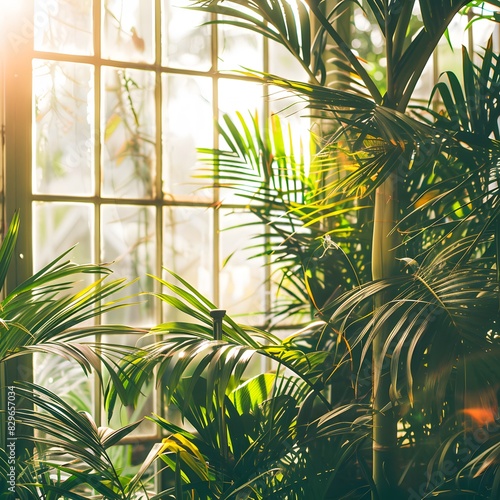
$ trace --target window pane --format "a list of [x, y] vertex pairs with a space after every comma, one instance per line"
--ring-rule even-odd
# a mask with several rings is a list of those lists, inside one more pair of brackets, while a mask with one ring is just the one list
[[255, 83], [229, 79], [224, 79], [219, 81], [219, 108], [221, 113], [232, 113], [236, 111], [241, 111], [244, 115], [248, 111], [254, 113], [257, 111], [262, 117], [263, 103], [263, 86]]
[[104, 0], [103, 16], [104, 20], [104, 28], [102, 52], [104, 58], [134, 62], [154, 62], [154, 16], [153, 9], [154, 1], [150, 0]]
[[89, 65], [65, 62], [35, 60], [33, 64], [34, 139], [35, 143], [33, 152], [34, 170], [33, 175], [34, 191], [38, 193], [82, 195], [92, 194], [93, 184], [93, 152], [94, 148], [93, 137], [93, 67]]
[[51, 355], [39, 353], [35, 353], [34, 360], [34, 377], [36, 383], [50, 389], [54, 393], [70, 404], [72, 408], [78, 411], [93, 412], [93, 396], [94, 374], [84, 375], [82, 372], [82, 368], [76, 361], [65, 359], [61, 356]]
[[219, 276], [221, 295], [221, 308], [226, 310], [228, 315], [233, 316], [241, 314], [252, 316], [247, 321], [253, 325], [262, 324], [264, 319], [263, 314], [255, 314], [265, 311], [265, 261], [263, 256], [251, 258], [263, 250], [254, 246], [263, 244], [263, 238], [258, 235], [263, 235], [266, 230], [264, 226], [258, 223], [258, 219], [246, 210], [221, 210], [221, 231], [220, 235], [221, 247], [221, 271]]
[[[221, 114], [226, 113], [230, 115], [233, 120], [240, 121], [236, 117], [235, 112], [240, 111], [247, 124], [257, 114], [261, 121], [263, 117], [263, 87], [257, 84], [243, 81], [226, 79], [219, 82], [219, 109]], [[235, 191], [225, 188], [220, 189], [220, 197], [226, 203], [230, 203], [241, 204], [241, 198], [235, 195]], [[222, 149], [227, 149], [228, 145], [222, 136], [218, 136], [220, 141], [219, 146]], [[240, 133], [245, 133], [241, 126]], [[253, 126], [248, 126], [252, 130]]]
[[448, 28], [448, 38], [443, 36], [437, 47], [438, 65], [438, 75], [445, 71], [453, 71], [461, 81], [462, 79], [462, 45], [467, 46], [468, 40], [468, 31], [465, 29], [468, 22], [467, 16], [457, 15], [451, 22]]
[[415, 87], [414, 91], [412, 95], [413, 99], [423, 99], [426, 104], [432, 92], [434, 84], [434, 62], [432, 58], [430, 58], [423, 70], [422, 74], [417, 83]]
[[39, 270], [65, 251], [75, 245], [69, 256], [75, 262], [82, 264], [95, 261], [92, 250], [93, 246], [93, 206], [89, 204], [41, 202], [33, 203], [33, 246], [34, 250], [33, 255], [33, 265], [35, 270]]
[[[101, 230], [103, 261], [109, 263], [114, 272], [114, 278], [125, 277], [130, 280], [138, 279], [127, 288], [127, 296], [153, 290], [153, 286], [146, 274], [154, 274], [156, 268], [155, 215], [152, 207], [106, 205], [102, 207], [102, 225]], [[133, 325], [153, 325], [155, 319], [153, 307], [155, 302], [147, 296], [142, 296], [133, 300], [139, 304], [119, 309], [106, 314], [106, 322]]]
[[92, 13], [93, 2], [89, 0], [34, 0], [34, 46], [35, 50], [56, 52], [70, 54], [82, 54], [89, 55], [93, 53], [92, 46]]
[[[138, 473], [146, 459], [151, 447], [148, 442], [143, 444], [125, 445], [118, 447], [116, 446], [108, 448], [106, 451], [115, 467], [125, 476], [125, 470], [127, 478], [131, 478]], [[134, 498], [141, 500], [155, 497], [154, 492], [154, 483], [155, 479], [153, 475], [154, 468], [151, 467], [141, 475], [141, 482], [144, 487], [143, 496], [138, 495]], [[143, 420], [139, 427], [140, 429], [145, 424], [154, 426], [154, 423]]]
[[[471, 28], [473, 33], [474, 46], [474, 50], [478, 52], [479, 54], [483, 54], [489, 38], [493, 34], [496, 29], [497, 31], [499, 26], [489, 20], [478, 20], [472, 24]], [[474, 60], [477, 64], [481, 65], [481, 61], [480, 57], [476, 55]], [[494, 50], [498, 51], [497, 47], [496, 49], [495, 43], [493, 44]]]
[[[130, 436], [153, 435], [158, 431], [157, 424], [143, 417], [159, 413], [154, 404], [154, 382], [149, 382], [142, 387], [141, 394], [134, 405], [124, 406], [118, 398], [111, 420], [108, 422], [106, 415], [102, 415], [103, 418], [102, 425], [108, 425], [112, 428], [116, 429], [133, 423], [142, 420], [138, 427], [133, 430]], [[117, 462], [113, 463], [129, 468], [133, 467], [135, 469], [139, 465], [133, 456], [125, 454], [120, 459], [117, 455]], [[117, 339], [117, 336], [107, 335], [103, 337], [103, 342], [107, 342], [111, 344], [118, 344], [120, 341], [129, 345], [133, 345], [138, 341], [137, 337], [133, 338], [125, 338]], [[126, 448], [119, 448], [123, 453]], [[139, 448], [136, 454], [140, 454]]]
[[[89, 204], [47, 203], [33, 203], [33, 265], [35, 270], [39, 270], [74, 245], [77, 245], [64, 260], [70, 259], [80, 264], [94, 262], [92, 251], [93, 246], [92, 235], [93, 207]], [[82, 368], [75, 361], [64, 359], [60, 356], [55, 356], [37, 353], [34, 357], [34, 366], [35, 382], [49, 388], [59, 396], [66, 400], [75, 410], [86, 411], [92, 411], [93, 395], [92, 391], [93, 383], [93, 374], [87, 377], [82, 375]], [[97, 278], [87, 274], [82, 283], [78, 283], [78, 288], [89, 284]], [[74, 290], [67, 293], [77, 292]]]
[[103, 182], [102, 191], [104, 196], [117, 197], [152, 197], [154, 193], [155, 157], [155, 123], [154, 74], [150, 72], [128, 69], [103, 68], [103, 150]]
[[311, 127], [311, 113], [306, 100], [299, 99], [292, 93], [278, 87], [270, 86], [268, 91], [269, 99], [269, 107], [272, 114], [278, 114], [283, 127], [288, 126], [292, 127], [294, 135], [301, 135], [305, 137], [305, 133], [309, 131]]
[[236, 27], [229, 25], [219, 25], [219, 43], [218, 66], [219, 70], [236, 70], [240, 71], [245, 68], [259, 71], [263, 71], [263, 62], [262, 51], [263, 37], [249, 30]]
[[[212, 301], [213, 259], [213, 232], [212, 211], [205, 208], [185, 207], [165, 207], [163, 214], [164, 222], [163, 265], [166, 269], [174, 271]], [[169, 322], [178, 319], [180, 314], [178, 310], [169, 309], [166, 317]], [[167, 274], [166, 280], [171, 281], [171, 277]]]
[[212, 146], [213, 136], [212, 87], [210, 78], [185, 76], [181, 75], [163, 75], [163, 106], [162, 110], [163, 128], [163, 187], [164, 193], [173, 195], [193, 193], [195, 189], [193, 185], [194, 181], [192, 176], [197, 166], [197, 147], [208, 147]]
[[292, 54], [281, 44], [273, 42], [269, 42], [269, 63], [270, 73], [273, 74], [278, 75], [284, 78], [302, 81], [308, 81], [309, 77], [306, 71]]
[[210, 34], [212, 29], [208, 26], [201, 26], [209, 20], [209, 13], [192, 11], [182, 8], [192, 4], [191, 0], [164, 0], [163, 7], [163, 21], [164, 31], [162, 35], [163, 53], [162, 64], [166, 66], [193, 69], [200, 71], [208, 71], [211, 67], [211, 41]]

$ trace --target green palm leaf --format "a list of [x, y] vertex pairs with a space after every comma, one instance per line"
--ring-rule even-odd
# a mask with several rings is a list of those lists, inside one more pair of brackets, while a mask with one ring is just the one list
[[17, 239], [20, 223], [19, 213], [17, 211], [13, 216], [4, 238], [0, 247], [0, 289], [4, 287], [5, 280], [7, 275]]
[[[496, 271], [477, 262], [455, 267], [454, 256], [460, 252], [460, 248], [447, 248], [437, 252], [433, 260], [418, 267], [414, 273], [400, 275], [392, 280], [370, 283], [344, 295], [338, 299], [332, 321], [344, 331], [352, 348], [363, 340], [364, 344], [362, 358], [366, 356], [375, 336], [387, 324], [389, 328], [389, 333], [383, 345], [380, 363], [374, 374], [376, 381], [381, 375], [382, 359], [389, 356], [394, 399], [406, 393], [412, 403], [415, 397], [413, 392], [417, 385], [420, 392], [425, 388], [428, 400], [439, 406], [450, 377], [458, 359], [475, 358], [479, 357], [493, 372], [497, 372], [494, 359], [499, 347], [491, 335], [492, 330], [496, 332], [498, 315]], [[370, 309], [369, 302], [384, 290], [393, 290], [393, 299], [382, 307], [376, 314], [366, 317], [364, 312]], [[423, 365], [415, 361], [418, 356], [425, 356], [427, 362]]]
[[[302, 144], [297, 145], [276, 114], [272, 117], [270, 129], [262, 128], [255, 116], [247, 120], [239, 113], [235, 119], [225, 115], [219, 129], [228, 146], [227, 150], [201, 150], [208, 165], [207, 174], [201, 173], [201, 177], [213, 179], [216, 186], [228, 187], [237, 195], [249, 201], [251, 211], [270, 229], [263, 234], [267, 242], [265, 247], [255, 245], [255, 256], [264, 254], [271, 256], [276, 264], [273, 274], [281, 292], [276, 307], [276, 321], [288, 312], [300, 315], [311, 315], [311, 311], [317, 313], [338, 287], [348, 289], [363, 279], [360, 275], [364, 266], [363, 275], [367, 277], [366, 259], [361, 258], [362, 252], [357, 251], [355, 262], [351, 258], [360, 242], [349, 221], [349, 217], [355, 217], [366, 208], [358, 204], [356, 197], [348, 198], [342, 193], [332, 193], [330, 179], [340, 167], [331, 159], [332, 153], [327, 153], [309, 163], [304, 156]], [[351, 271], [347, 274], [334, 271], [344, 264]], [[368, 235], [358, 236], [365, 238], [364, 246], [367, 253]]]
[[[113, 271], [103, 266], [87, 264], [81, 265], [65, 260], [68, 250], [12, 290], [5, 293], [0, 303], [2, 318], [0, 325], [0, 364], [21, 356], [29, 356], [36, 352], [56, 355], [76, 362], [87, 375], [92, 371], [100, 378], [102, 386], [114, 384], [114, 393], [125, 399], [125, 381], [118, 360], [126, 356], [132, 356], [135, 349], [123, 342], [123, 337], [128, 335], [135, 336], [143, 331], [139, 329], [117, 325], [89, 325], [92, 319], [107, 312], [126, 305], [126, 298], [116, 298], [128, 284], [122, 279], [106, 281]], [[0, 248], [0, 278], [5, 278], [15, 246], [19, 229], [19, 215], [15, 214]], [[120, 335], [120, 342], [107, 344], [88, 339], [100, 335]], [[78, 282], [86, 275], [102, 276], [90, 284], [78, 290]], [[104, 369], [110, 374], [107, 381], [103, 374]]]
[[195, 2], [190, 9], [208, 11], [225, 17], [226, 18], [208, 22], [208, 24], [225, 24], [244, 28], [263, 36], [286, 47], [296, 58], [313, 79], [318, 72], [324, 74], [324, 66], [318, 50], [318, 46], [312, 43], [311, 36], [311, 24], [306, 4], [302, 2], [287, 2], [276, 0], [265, 2], [258, 0], [250, 3], [242, 0], [233, 0], [229, 2]]
[[49, 469], [59, 474], [61, 479], [56, 482], [50, 481], [47, 485], [43, 482], [37, 486], [48, 495], [55, 493], [70, 498], [85, 498], [80, 494], [82, 485], [100, 494], [102, 498], [122, 500], [133, 498], [136, 493], [144, 488], [140, 476], [156, 457], [156, 455], [148, 457], [148, 464], [142, 467], [137, 476], [128, 481], [121, 477], [110, 458], [108, 450], [135, 429], [141, 421], [135, 422], [117, 430], [98, 426], [89, 414], [76, 411], [64, 401], [47, 389], [27, 382], [21, 382], [16, 387], [16, 394], [35, 406], [37, 410], [18, 408], [16, 414], [19, 423], [37, 431], [37, 435], [29, 434], [23, 437], [36, 445], [38, 451], [34, 457], [33, 465], [35, 471]]

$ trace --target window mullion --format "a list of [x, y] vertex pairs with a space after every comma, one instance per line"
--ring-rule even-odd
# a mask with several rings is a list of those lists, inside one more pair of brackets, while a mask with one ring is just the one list
[[[218, 204], [220, 196], [220, 189], [216, 187], [213, 191], [213, 243], [212, 241], [213, 249], [212, 279], [213, 281], [213, 303], [219, 307], [223, 300], [221, 293], [219, 280], [221, 256], [220, 239], [220, 211], [218, 208]], [[219, 118], [219, 84], [220, 80], [218, 77], [218, 47], [219, 49], [218, 25], [215, 23], [211, 25], [211, 55], [212, 67], [211, 72], [214, 76], [213, 83], [213, 116]], [[213, 130], [213, 141], [214, 149], [219, 149], [219, 134], [216, 126]], [[211, 13], [211, 20], [215, 21], [217, 16]]]

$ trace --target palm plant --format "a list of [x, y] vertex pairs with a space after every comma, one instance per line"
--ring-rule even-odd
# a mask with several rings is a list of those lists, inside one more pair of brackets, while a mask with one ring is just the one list
[[112, 458], [112, 448], [123, 438], [131, 433], [141, 422], [140, 420], [116, 430], [97, 424], [89, 413], [75, 410], [65, 401], [51, 391], [41, 386], [27, 382], [20, 382], [16, 387], [16, 394], [32, 404], [37, 409], [22, 408], [15, 413], [20, 423], [29, 428], [36, 429], [37, 434], [24, 437], [33, 443], [34, 451], [19, 469], [17, 477], [18, 484], [16, 491], [17, 497], [24, 500], [61, 498], [86, 499], [91, 495], [95, 498], [105, 498], [111, 500], [123, 500], [151, 497], [150, 492], [154, 476], [149, 469], [157, 454], [157, 449], [154, 447], [137, 472], [132, 475], [127, 475], [117, 467]]
[[[263, 127], [254, 115], [248, 123], [239, 112], [235, 120], [225, 114], [218, 128], [229, 149], [215, 151], [208, 149], [199, 150], [207, 164], [206, 172], [200, 171], [197, 177], [214, 180], [217, 186], [229, 189], [248, 202], [248, 207], [269, 230], [264, 235], [267, 241], [266, 248], [256, 248], [271, 257], [274, 270], [274, 278], [281, 292], [273, 310], [274, 321], [284, 318], [298, 317], [297, 322], [311, 320], [322, 315], [322, 310], [333, 297], [370, 279], [370, 238], [369, 225], [360, 223], [357, 227], [350, 222], [353, 217], [361, 221], [368, 215], [367, 206], [363, 206], [355, 196], [348, 197], [332, 191], [324, 180], [341, 176], [341, 166], [345, 168], [351, 161], [344, 151], [334, 151], [336, 155], [343, 154], [342, 165], [333, 161], [327, 153], [328, 147], [319, 155], [314, 156], [316, 146], [312, 139], [310, 144], [296, 143], [289, 126], [284, 125], [279, 115], [273, 115], [268, 127]], [[308, 147], [313, 150], [313, 161], [308, 165]], [[213, 154], [217, 154], [217, 166], [213, 168]]]
[[[277, 117], [263, 128], [256, 118], [226, 117], [219, 128], [228, 150], [204, 151], [213, 169], [209, 173], [217, 186], [231, 187], [255, 203], [253, 210], [270, 227], [267, 247], [256, 250], [274, 256], [284, 275], [278, 280], [288, 299], [276, 309], [277, 318], [296, 314], [308, 324], [283, 340], [265, 330], [239, 325], [177, 275], [172, 275], [176, 284], [159, 280], [168, 291], [156, 296], [191, 317], [190, 321], [162, 323], [151, 332], [162, 339], [124, 357], [106, 397], [111, 409], [118, 395], [129, 405], [138, 399], [142, 385], [154, 377], [166, 389], [165, 405], [175, 405], [188, 425], [180, 426], [159, 415], [151, 417], [168, 435], [154, 447], [139, 475], [125, 480], [114, 469], [107, 449], [133, 428], [99, 431], [90, 418], [75, 414], [47, 392], [25, 385], [25, 396], [51, 414], [50, 426], [28, 409], [21, 414], [24, 421], [52, 436], [77, 463], [58, 463], [58, 450], [50, 448], [32, 462], [40, 465], [30, 486], [47, 492], [81, 498], [83, 485], [108, 498], [132, 498], [142, 487], [141, 476], [157, 456], [173, 473], [172, 484], [155, 498], [362, 498], [371, 492], [373, 498], [419, 498], [430, 495], [496, 498], [499, 489], [497, 412], [498, 368], [498, 185], [498, 59], [489, 44], [478, 67], [464, 50], [464, 85], [450, 72], [432, 94], [441, 96], [445, 110], [436, 114], [432, 107], [407, 109], [421, 72], [453, 17], [462, 9], [477, 3], [457, 0], [338, 1], [329, 12], [328, 5], [312, 1], [217, 0], [195, 3], [194, 8], [225, 16], [215, 21], [250, 29], [287, 48], [308, 72], [308, 82], [289, 81], [274, 75], [251, 73], [264, 84], [281, 87], [297, 96], [321, 124], [318, 152], [310, 168], [289, 139]], [[353, 4], [371, 16], [385, 41], [386, 79], [379, 85], [337, 29], [336, 20]], [[251, 358], [265, 358], [273, 370], [247, 379], [245, 374]], [[327, 58], [333, 58], [338, 77], [337, 86], [329, 86]], [[60, 430], [74, 421], [68, 441]], [[81, 426], [92, 439], [82, 439]], [[418, 6], [421, 22], [413, 15]]]
[[[464, 87], [448, 72], [450, 86], [441, 81], [434, 92], [443, 98], [444, 113], [410, 114], [406, 112], [421, 73], [450, 23], [460, 10], [481, 4], [462, 0], [368, 0], [364, 2], [338, 1], [333, 6], [313, 0], [281, 1], [215, 1], [194, 3], [192, 8], [224, 16], [212, 21], [249, 29], [284, 47], [297, 59], [309, 76], [308, 82], [291, 81], [274, 75], [250, 73], [264, 84], [277, 86], [294, 93], [323, 125], [320, 154], [310, 177], [304, 176], [296, 157], [284, 152], [283, 139], [275, 124], [272, 139], [252, 121], [226, 119], [220, 128], [229, 147], [226, 151], [210, 151], [216, 185], [236, 184], [241, 194], [262, 204], [254, 209], [274, 230], [268, 237], [285, 236], [278, 258], [285, 262], [290, 292], [297, 304], [301, 282], [314, 309], [350, 347], [349, 354], [361, 375], [367, 362], [372, 372], [373, 452], [371, 461], [374, 498], [395, 498], [408, 493], [408, 485], [422, 480], [425, 492], [441, 487], [448, 475], [437, 485], [425, 480], [425, 467], [437, 464], [439, 473], [458, 431], [469, 432], [463, 418], [469, 409], [487, 400], [491, 416], [491, 397], [484, 399], [477, 390], [482, 386], [486, 395], [495, 393], [499, 373], [493, 359], [498, 351], [498, 144], [492, 137], [498, 138], [498, 59], [489, 46], [484, 53], [481, 67], [476, 67], [464, 51]], [[385, 80], [379, 85], [337, 27], [336, 20], [354, 4], [374, 21], [384, 40], [386, 67]], [[499, 449], [494, 445], [481, 455], [485, 462], [470, 468], [481, 477]], [[325, 59], [332, 59], [339, 78], [331, 86]], [[498, 488], [498, 475], [489, 484], [481, 483], [482, 491], [494, 496]], [[429, 458], [443, 444], [441, 462]], [[462, 467], [453, 469], [460, 481], [464, 477]], [[329, 262], [311, 257], [328, 256], [337, 252]], [[400, 453], [408, 449], [410, 457], [400, 461]], [[371, 256], [368, 252], [367, 234], [371, 241]], [[478, 487], [471, 478], [470, 488]]]
[[[92, 340], [94, 335], [138, 335], [140, 330], [119, 325], [91, 325], [89, 320], [106, 312], [124, 306], [124, 299], [116, 299], [116, 294], [126, 286], [125, 280], [104, 281], [111, 271], [104, 266], [86, 264], [80, 265], [64, 260], [66, 252], [9, 292], [5, 290], [1, 305], [2, 315], [0, 345], [0, 361], [2, 393], [1, 433], [0, 490], [9, 499], [15, 491], [17, 499], [61, 498], [61, 494], [71, 498], [89, 498], [79, 492], [86, 485], [106, 498], [127, 498], [123, 493], [143, 488], [140, 474], [127, 485], [121, 483], [126, 479], [109, 466], [106, 450], [134, 428], [137, 423], [115, 431], [105, 428], [98, 429], [91, 416], [77, 411], [47, 388], [29, 382], [22, 364], [12, 362], [23, 358], [28, 359], [34, 353], [43, 353], [57, 356], [75, 363], [83, 374], [96, 373], [106, 394], [110, 386], [124, 398], [125, 386], [119, 374], [119, 361], [135, 351], [124, 343], [107, 344]], [[17, 212], [13, 217], [0, 249], [0, 282], [3, 288], [15, 247], [20, 221]], [[93, 283], [78, 291], [77, 282], [86, 275], [102, 276]], [[72, 458], [86, 464], [86, 469], [71, 465]], [[38, 449], [35, 453], [31, 451], [36, 444]], [[16, 474], [9, 474], [13, 466]], [[114, 497], [108, 492], [116, 492]]]
[[[332, 493], [349, 498], [353, 488], [366, 491], [368, 481], [360, 467], [350, 471], [347, 465], [357, 461], [357, 453], [370, 436], [366, 406], [359, 403], [340, 404], [325, 397], [335, 373], [344, 371], [340, 362], [346, 346], [330, 345], [324, 349], [302, 345], [313, 338], [323, 336], [330, 337], [328, 323], [319, 321], [283, 340], [266, 331], [238, 324], [175, 273], [171, 276], [178, 284], [160, 280], [170, 293], [157, 294], [160, 299], [186, 313], [192, 321], [163, 323], [154, 328], [150, 334], [163, 336], [163, 340], [148, 344], [134, 362], [125, 364], [122, 374], [130, 383], [129, 404], [137, 397], [144, 382], [156, 376], [158, 383], [165, 387], [167, 407], [174, 405], [179, 411], [185, 424], [181, 426], [161, 416], [151, 417], [167, 434], [158, 453], [159, 458], [173, 471], [172, 486], [162, 491], [163, 498], [294, 498], [328, 498]], [[260, 357], [272, 362], [274, 370], [247, 378], [245, 372], [251, 360]]]

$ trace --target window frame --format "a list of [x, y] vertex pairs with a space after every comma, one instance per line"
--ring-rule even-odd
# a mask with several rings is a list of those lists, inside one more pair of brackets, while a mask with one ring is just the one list
[[[162, 192], [162, 94], [162, 76], [182, 74], [204, 76], [212, 80], [212, 110], [215, 117], [219, 108], [218, 87], [221, 81], [246, 81], [250, 79], [220, 71], [217, 67], [219, 45], [217, 25], [211, 25], [211, 68], [207, 71], [186, 70], [161, 66], [161, 43], [162, 17], [155, 14], [155, 60], [151, 64], [103, 59], [99, 51], [103, 21], [101, 0], [93, 0], [93, 31], [94, 55], [74, 55], [34, 50], [34, 33], [37, 28], [34, 19], [34, 0], [21, 0], [6, 20], [10, 30], [2, 35], [1, 43], [6, 52], [2, 55], [0, 85], [0, 110], [2, 118], [2, 165], [4, 194], [2, 215], [3, 229], [17, 210], [21, 216], [21, 226], [15, 255], [8, 274], [6, 292], [10, 291], [33, 274], [33, 245], [34, 204], [59, 202], [89, 203], [94, 207], [94, 226], [93, 253], [99, 261], [102, 252], [101, 223], [103, 206], [144, 205], [153, 207], [155, 214], [155, 231], [158, 236], [164, 231], [163, 210], [167, 207], [201, 207], [212, 211], [213, 222], [212, 273], [212, 299], [215, 304], [221, 303], [223, 293], [218, 278], [221, 271], [221, 216], [219, 208], [219, 189], [214, 189], [211, 198], [201, 202], [197, 200], [169, 199]], [[95, 145], [94, 149], [95, 177], [94, 195], [89, 196], [36, 193], [33, 189], [33, 81], [32, 64], [35, 59], [91, 64], [94, 68], [95, 114]], [[131, 198], [116, 199], [101, 196], [102, 124], [101, 112], [102, 90], [101, 71], [103, 67], [116, 68], [129, 68], [154, 72], [155, 88], [156, 161], [157, 165], [154, 195], [150, 200]], [[4, 386], [11, 385], [16, 379], [33, 380], [35, 376], [31, 358], [21, 357], [4, 364], [0, 379]], [[104, 422], [103, 402], [98, 380], [94, 380], [94, 392], [93, 415], [97, 422]], [[153, 434], [143, 434], [123, 439], [121, 444], [150, 443], [160, 440], [163, 432], [157, 427]], [[156, 254], [155, 275], [162, 276], [162, 238], [157, 236], [155, 244]], [[162, 394], [158, 390], [155, 394], [155, 412], [165, 417]], [[164, 309], [157, 306], [153, 326], [164, 321]], [[264, 70], [268, 69], [267, 42], [263, 43], [262, 62]], [[215, 149], [219, 143], [219, 134], [213, 126], [212, 145]], [[162, 10], [162, 0], [152, 0], [157, 14]], [[242, 209], [244, 204], [224, 204], [225, 209]], [[270, 307], [269, 290], [263, 292], [263, 302]], [[263, 115], [267, 114], [269, 107], [267, 100], [263, 99]], [[160, 292], [160, 285], [156, 282], [154, 292]], [[264, 272], [267, 278], [270, 271], [266, 268]]]

